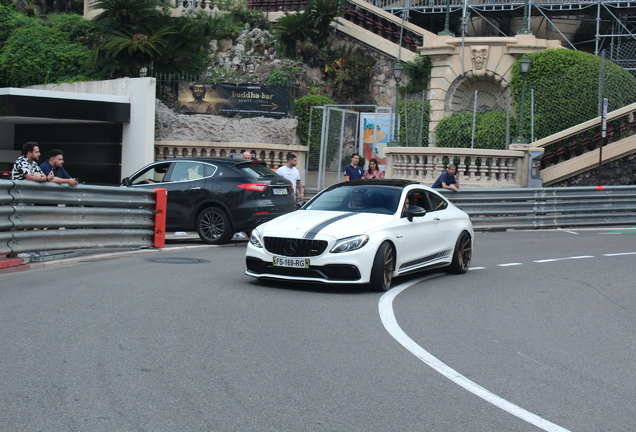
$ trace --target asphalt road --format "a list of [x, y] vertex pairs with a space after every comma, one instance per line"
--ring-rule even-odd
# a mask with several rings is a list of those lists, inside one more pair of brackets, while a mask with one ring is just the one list
[[127, 255], [117, 258], [0, 275], [0, 431], [541, 431], [636, 431], [636, 293], [633, 276], [636, 253], [636, 230], [624, 232], [581, 230], [478, 234], [471, 271], [461, 276], [431, 273], [398, 279], [389, 294], [372, 293], [361, 287], [260, 283], [244, 275], [243, 246], [188, 249]]

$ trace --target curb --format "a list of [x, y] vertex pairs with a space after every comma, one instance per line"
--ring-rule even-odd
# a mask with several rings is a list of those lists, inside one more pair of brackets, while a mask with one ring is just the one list
[[240, 243], [233, 243], [222, 245], [202, 245], [180, 246], [165, 248], [153, 248], [125, 251], [82, 256], [35, 263], [30, 263], [25, 267], [33, 269], [42, 269], [88, 262], [94, 262], [128, 256], [148, 253], [153, 252], [166, 252], [214, 248], [239, 247], [244, 247], [247, 242], [242, 242]]

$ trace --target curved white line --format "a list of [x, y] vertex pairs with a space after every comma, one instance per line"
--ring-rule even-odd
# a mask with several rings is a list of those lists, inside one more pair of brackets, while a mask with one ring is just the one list
[[443, 275], [439, 273], [419, 278], [394, 287], [381, 297], [379, 303], [379, 311], [382, 322], [387, 331], [403, 346], [423, 362], [455, 383], [479, 397], [509, 413], [548, 432], [569, 432], [569, 431], [538, 416], [498, 396], [465, 377], [429, 353], [412, 340], [400, 327], [393, 312], [392, 304], [395, 297], [408, 288], [422, 281]]

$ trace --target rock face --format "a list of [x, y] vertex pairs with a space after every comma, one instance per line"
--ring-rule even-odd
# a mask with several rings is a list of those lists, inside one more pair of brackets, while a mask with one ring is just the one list
[[[290, 60], [278, 58], [275, 51], [275, 40], [269, 32], [256, 29], [243, 31], [235, 41], [229, 40], [212, 41], [208, 50], [210, 63], [205, 75], [210, 82], [267, 83], [271, 72], [277, 69], [294, 70], [295, 87], [290, 89], [296, 98], [312, 93], [322, 94], [330, 97], [334, 96], [320, 68], [315, 68]], [[159, 141], [193, 141], [240, 142], [282, 144], [301, 144], [296, 134], [297, 120], [288, 118], [278, 119], [260, 117], [256, 118], [244, 118], [209, 115], [193, 115], [176, 113], [157, 99], [156, 106], [155, 139]], [[363, 51], [377, 59], [370, 88], [366, 91], [360, 92], [354, 100], [340, 101], [340, 103], [375, 104], [388, 107], [395, 96], [392, 68], [394, 60], [388, 58], [369, 47], [362, 46]], [[361, 46], [348, 36], [336, 40], [334, 46], [353, 49]]]
[[266, 143], [277, 144], [297, 144], [296, 132], [297, 124], [297, 119], [276, 119], [260, 117], [252, 118], [231, 118], [213, 115], [183, 114], [176, 113], [157, 99], [156, 103], [155, 126], [155, 139], [159, 141], [195, 141], [228, 142]]

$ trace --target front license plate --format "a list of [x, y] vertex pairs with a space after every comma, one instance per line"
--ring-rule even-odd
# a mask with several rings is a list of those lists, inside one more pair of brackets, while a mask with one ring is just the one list
[[274, 196], [275, 195], [286, 195], [288, 194], [287, 189], [278, 189], [274, 188], [273, 190], [272, 188]]
[[304, 259], [284, 257], [273, 257], [273, 265], [280, 267], [303, 268], [309, 268], [310, 264], [310, 259]]

